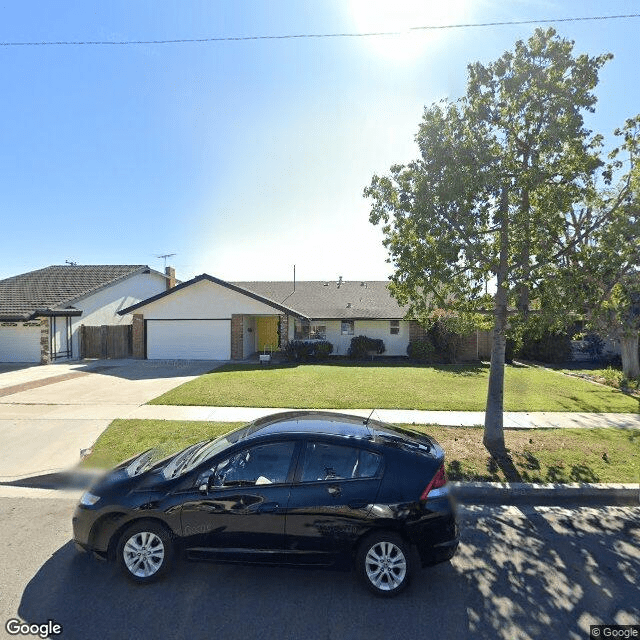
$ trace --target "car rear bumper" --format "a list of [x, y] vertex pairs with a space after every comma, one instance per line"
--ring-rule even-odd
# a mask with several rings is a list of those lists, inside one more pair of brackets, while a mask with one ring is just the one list
[[422, 517], [409, 528], [411, 542], [415, 545], [420, 557], [422, 566], [431, 565], [446, 561], [454, 556], [459, 545], [459, 529], [455, 507], [448, 495], [434, 501], [430, 501], [425, 505]]

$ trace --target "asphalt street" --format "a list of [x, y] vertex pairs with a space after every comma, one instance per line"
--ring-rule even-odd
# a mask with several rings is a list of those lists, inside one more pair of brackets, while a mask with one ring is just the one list
[[114, 566], [77, 552], [71, 542], [71, 516], [75, 501], [52, 492], [51, 498], [0, 498], [0, 534], [4, 542], [0, 550], [0, 617], [3, 623], [13, 617], [33, 623], [45, 623], [50, 619], [62, 625], [62, 638], [76, 639], [217, 638], [232, 640], [304, 638], [310, 640], [417, 638], [536, 639], [563, 638], [586, 640], [590, 623], [640, 624], [640, 507], [573, 508], [563, 507], [465, 506], [460, 509], [462, 543], [454, 561], [420, 571], [407, 591], [391, 601], [373, 597], [360, 585], [353, 574], [327, 571], [179, 563], [165, 580], [142, 588], [128, 583]]

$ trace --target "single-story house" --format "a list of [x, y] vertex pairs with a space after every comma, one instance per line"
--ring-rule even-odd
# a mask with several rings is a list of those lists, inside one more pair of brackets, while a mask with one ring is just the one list
[[175, 284], [175, 270], [168, 267], [165, 275], [145, 265], [66, 265], [52, 266], [0, 280], [0, 362], [14, 362], [47, 363], [63, 359], [76, 359], [81, 357], [80, 325], [90, 327], [130, 324], [132, 319], [117, 312], [163, 291]]
[[[324, 339], [333, 344], [333, 355], [347, 355], [352, 337], [360, 335], [383, 339], [387, 356], [405, 356], [409, 341], [424, 335], [424, 330], [415, 322], [405, 319], [406, 311], [390, 294], [386, 281], [339, 281], [228, 282], [206, 274], [202, 274], [173, 288], [123, 309], [118, 313], [133, 314], [134, 336], [133, 355], [150, 359], [198, 359], [241, 360], [262, 352], [281, 349], [291, 340]], [[486, 356], [479, 334], [473, 334], [461, 351], [460, 360], [472, 360]]]

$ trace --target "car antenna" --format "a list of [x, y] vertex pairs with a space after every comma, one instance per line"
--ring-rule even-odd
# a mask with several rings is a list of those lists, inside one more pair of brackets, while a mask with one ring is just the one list
[[363, 424], [367, 427], [372, 416], [375, 411], [375, 407], [364, 421]]

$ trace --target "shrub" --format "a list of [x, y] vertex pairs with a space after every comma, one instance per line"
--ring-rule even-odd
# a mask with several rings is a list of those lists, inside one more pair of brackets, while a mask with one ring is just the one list
[[323, 360], [327, 359], [329, 355], [333, 352], [333, 346], [329, 341], [324, 340], [315, 343], [315, 356], [316, 360]]
[[618, 388], [622, 387], [623, 376], [622, 371], [614, 369], [610, 367], [608, 367], [601, 372], [602, 377], [606, 385]]
[[604, 341], [597, 333], [589, 333], [584, 336], [584, 343], [582, 346], [582, 352], [588, 354], [593, 362], [597, 362], [601, 359], [604, 348]]
[[376, 339], [361, 335], [352, 338], [348, 352], [349, 357], [356, 359], [365, 359], [372, 351], [379, 355], [384, 353], [386, 351], [383, 339]]
[[333, 345], [327, 341], [315, 341], [295, 340], [289, 342], [286, 347], [285, 352], [288, 360], [298, 362], [317, 361], [326, 359], [333, 351]]
[[432, 342], [434, 349], [434, 361], [439, 363], [448, 364], [456, 363], [459, 350], [465, 337], [453, 330], [452, 325], [455, 326], [451, 319], [446, 317], [442, 317], [437, 319], [430, 327], [428, 331], [428, 335]]
[[434, 361], [435, 349], [432, 341], [428, 338], [424, 338], [422, 339], [417, 339], [409, 342], [407, 349], [407, 355], [413, 360], [420, 362], [425, 362], [429, 363]]
[[525, 359], [550, 364], [558, 364], [570, 361], [572, 356], [571, 341], [570, 337], [567, 333], [550, 332], [546, 332], [541, 335], [534, 331], [525, 331], [522, 340], [522, 345], [517, 355]]

